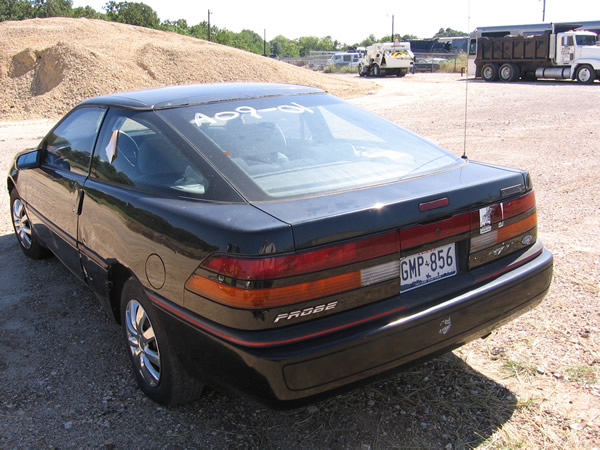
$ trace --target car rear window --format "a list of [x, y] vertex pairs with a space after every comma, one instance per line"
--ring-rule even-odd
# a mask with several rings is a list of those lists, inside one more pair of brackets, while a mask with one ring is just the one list
[[[218, 103], [163, 110], [159, 113], [190, 140], [208, 158], [219, 164], [218, 168], [240, 192], [252, 201], [267, 200], [326, 194], [384, 184], [456, 167], [463, 164], [459, 158], [404, 129], [386, 120], [329, 95], [322, 94], [284, 97], [276, 97]], [[216, 150], [226, 158], [215, 158], [209, 154]]]

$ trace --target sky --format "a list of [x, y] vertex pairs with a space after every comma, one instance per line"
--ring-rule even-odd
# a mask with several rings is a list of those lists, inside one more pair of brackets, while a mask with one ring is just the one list
[[[293, 2], [278, 0], [228, 0], [192, 2], [188, 0], [128, 0], [141, 1], [151, 7], [158, 15], [161, 21], [185, 19], [190, 26], [207, 20], [209, 9], [211, 13], [211, 25], [237, 32], [249, 29], [264, 37], [269, 41], [278, 35], [293, 39], [303, 36], [330, 37], [348, 45], [360, 42], [372, 34], [379, 38], [392, 33], [392, 17], [395, 34], [411, 34], [423, 38], [431, 37], [442, 27], [467, 32], [482, 26], [541, 23], [545, 1], [545, 22], [570, 22], [600, 20], [600, 0], [412, 0], [372, 0], [365, 2], [335, 2], [323, 0], [302, 0]], [[101, 13], [108, 0], [73, 0], [73, 7], [89, 5]]]

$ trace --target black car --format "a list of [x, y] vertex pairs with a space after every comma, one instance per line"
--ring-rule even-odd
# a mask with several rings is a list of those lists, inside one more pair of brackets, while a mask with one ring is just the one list
[[400, 367], [406, 363], [456, 348], [537, 305], [549, 289], [554, 258], [537, 238], [536, 202], [529, 172], [461, 159], [397, 126], [313, 87], [277, 84], [225, 83], [159, 88], [87, 99], [70, 111], [34, 149], [18, 154], [7, 178], [13, 224], [21, 248], [28, 257], [41, 258], [50, 251], [97, 294], [107, 313], [121, 324], [139, 386], [152, 400], [173, 405], [198, 397], [204, 383], [217, 383], [280, 405], [294, 404]]

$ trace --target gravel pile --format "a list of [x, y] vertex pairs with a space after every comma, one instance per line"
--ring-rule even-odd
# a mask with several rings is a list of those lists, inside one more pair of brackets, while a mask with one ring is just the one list
[[166, 85], [234, 81], [257, 81], [294, 83], [321, 87], [336, 95], [347, 98], [365, 94], [374, 88], [374, 84], [336, 76], [328, 76], [237, 49], [177, 34], [99, 20], [58, 18], [0, 22], [0, 120], [13, 120], [60, 116], [84, 98], [116, 92]]

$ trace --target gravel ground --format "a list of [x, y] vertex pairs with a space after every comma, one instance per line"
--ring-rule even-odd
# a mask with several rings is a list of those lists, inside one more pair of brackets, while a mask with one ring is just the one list
[[[93, 295], [54, 258], [35, 262], [23, 257], [10, 226], [8, 194], [2, 190], [0, 198], [0, 255], [0, 448], [53, 447], [57, 448], [122, 447], [168, 448], [348, 448], [433, 447], [437, 448], [502, 447], [600, 448], [600, 248], [597, 228], [600, 154], [597, 112], [600, 85], [582, 86], [572, 82], [545, 82], [512, 84], [472, 82], [453, 74], [418, 74], [414, 76], [377, 80], [382, 88], [375, 94], [355, 98], [353, 102], [404, 126], [460, 155], [464, 152], [465, 94], [469, 93], [465, 148], [468, 158], [529, 169], [536, 185], [540, 237], [555, 254], [555, 275], [550, 294], [538, 308], [493, 333], [488, 339], [474, 342], [450, 354], [331, 399], [291, 411], [275, 411], [231, 394], [207, 388], [200, 400], [178, 408], [162, 408], [148, 399], [136, 388], [118, 326], [108, 320]], [[5, 174], [15, 152], [36, 145], [54, 121], [0, 122], [0, 173]], [[363, 82], [358, 77], [348, 76], [350, 82]]]

